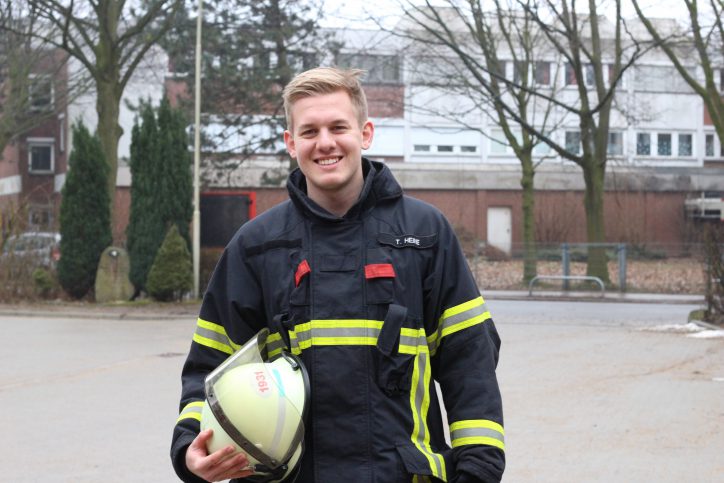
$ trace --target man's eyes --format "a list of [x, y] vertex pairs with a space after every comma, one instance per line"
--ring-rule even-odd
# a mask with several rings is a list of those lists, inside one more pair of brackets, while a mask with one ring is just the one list
[[[336, 133], [344, 132], [348, 130], [348, 125], [335, 125], [329, 128], [330, 131]], [[301, 131], [300, 135], [304, 137], [310, 137], [315, 135], [320, 131], [317, 129], [306, 129]]]

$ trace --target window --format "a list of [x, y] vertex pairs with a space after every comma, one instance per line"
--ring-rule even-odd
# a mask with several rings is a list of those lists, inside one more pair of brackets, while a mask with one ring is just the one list
[[460, 147], [462, 153], [476, 153], [477, 151], [477, 146], [471, 145], [464, 145]]
[[579, 131], [565, 131], [565, 146], [566, 150], [573, 154], [580, 154], [581, 148], [581, 137]]
[[52, 109], [53, 105], [53, 85], [52, 78], [48, 76], [31, 75], [28, 90], [28, 98], [30, 109], [34, 111], [46, 111]]
[[715, 152], [714, 134], [706, 134], [705, 137], [705, 156], [708, 157], [713, 157]]
[[451, 145], [438, 145], [437, 148], [437, 152], [453, 153], [453, 146]]
[[672, 156], [672, 135], [668, 133], [659, 133], [657, 136], [657, 154], [660, 156]]
[[549, 62], [540, 61], [535, 63], [535, 73], [534, 71], [536, 85], [540, 85], [549, 86], [551, 83], [550, 73], [551, 69], [551, 63]]
[[[585, 64], [583, 67], [583, 72], [584, 81], [586, 86], [591, 86], [595, 85], [595, 78], [593, 66], [592, 64]], [[572, 64], [568, 63], [565, 69], [566, 79], [566, 85], [577, 85], [578, 81], [574, 67]]]
[[636, 152], [637, 155], [644, 155], [646, 156], [651, 155], [651, 137], [650, 133], [637, 133], [637, 137]]
[[496, 129], [491, 132], [490, 143], [490, 154], [498, 154], [500, 155], [508, 153], [508, 143], [502, 130]]
[[[614, 81], [616, 81], [615, 68], [614, 64], [607, 64], [607, 83], [609, 86], [613, 85]], [[626, 77], [619, 72], [620, 77], [618, 78], [618, 82], [617, 87], [620, 88], [625, 87], [625, 81]]]
[[619, 156], [623, 155], [623, 132], [609, 132], [608, 140], [607, 153], [609, 155], [615, 156]]
[[367, 83], [400, 83], [400, 72], [399, 57], [392, 55], [352, 54], [339, 54], [338, 59], [339, 66], [349, 68], [358, 68], [367, 71], [362, 80]]
[[59, 133], [58, 131], [59, 139], [59, 150], [62, 154], [65, 150], [65, 118], [60, 116], [59, 121], [59, 129], [58, 127]]
[[431, 146], [429, 145], [425, 145], [415, 144], [413, 148], [415, 152], [430, 152], [431, 150]]
[[678, 156], [686, 156], [688, 157], [693, 155], [693, 149], [692, 144], [693, 134], [678, 134]]
[[528, 84], [528, 63], [524, 61], [516, 61], [514, 64], [514, 83], [519, 84]]
[[30, 225], [38, 229], [46, 229], [50, 228], [53, 220], [52, 213], [52, 208], [40, 206], [30, 206], [28, 214], [28, 220]]
[[28, 139], [28, 168], [30, 173], [43, 174], [53, 173], [54, 169], [54, 153], [52, 140], [36, 140]]

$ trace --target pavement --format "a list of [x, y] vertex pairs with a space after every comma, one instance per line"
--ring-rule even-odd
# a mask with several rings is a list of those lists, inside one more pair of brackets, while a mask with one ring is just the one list
[[[49, 301], [29, 303], [0, 304], [0, 316], [65, 317], [107, 319], [146, 320], [150, 319], [165, 320], [189, 317], [195, 318], [199, 311], [200, 305], [199, 301], [187, 301], [180, 303], [155, 303], [151, 302], [107, 304], [97, 304], [81, 302]], [[704, 295], [696, 294], [629, 293], [590, 291], [533, 291], [532, 294], [523, 290], [484, 290], [483, 295], [486, 300], [562, 301], [585, 301], [625, 303], [702, 304], [706, 303]]]
[[[648, 303], [612, 303], [612, 299], [564, 301], [547, 294], [544, 301], [529, 299], [527, 293], [491, 292], [486, 295], [503, 342], [498, 375], [505, 406], [506, 452], [508, 463], [504, 479], [505, 483], [593, 483], [616, 482], [637, 483], [724, 482], [724, 460], [720, 457], [724, 442], [724, 338], [699, 338], [683, 333], [657, 330], [664, 324], [684, 324], [688, 313], [700, 304], [672, 304], [669, 296], [647, 297]], [[193, 334], [198, 303], [126, 305], [51, 304], [0, 306], [0, 327], [3, 331], [3, 350], [0, 356], [0, 405], [7, 416], [2, 422], [6, 444], [0, 454], [1, 480], [15, 483], [178, 482], [171, 468], [168, 453], [180, 392], [179, 375]], [[627, 299], [642, 302], [642, 295]], [[13, 310], [17, 315], [1, 315]]]

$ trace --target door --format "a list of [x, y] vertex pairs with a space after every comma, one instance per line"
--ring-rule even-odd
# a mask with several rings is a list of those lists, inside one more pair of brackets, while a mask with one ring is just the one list
[[512, 247], [512, 228], [511, 207], [489, 207], [487, 213], [487, 228], [488, 244], [510, 255]]

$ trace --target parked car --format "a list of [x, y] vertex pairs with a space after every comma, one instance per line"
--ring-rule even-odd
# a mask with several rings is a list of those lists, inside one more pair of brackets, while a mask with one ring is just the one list
[[60, 258], [60, 246], [61, 234], [54, 232], [27, 232], [9, 237], [4, 245], [3, 249], [2, 258], [13, 258], [26, 260], [34, 265], [49, 268], [54, 268]]

